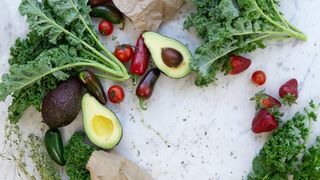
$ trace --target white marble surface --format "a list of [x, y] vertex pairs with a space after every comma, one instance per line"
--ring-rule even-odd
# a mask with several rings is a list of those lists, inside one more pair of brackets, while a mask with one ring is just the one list
[[[251, 122], [254, 115], [254, 104], [248, 100], [258, 91], [265, 88], [267, 92], [277, 97], [277, 91], [279, 86], [288, 79], [294, 77], [300, 82], [300, 97], [297, 105], [286, 111], [288, 117], [306, 105], [310, 99], [320, 100], [320, 59], [319, 55], [320, 37], [320, 0], [281, 0], [281, 8], [288, 19], [308, 35], [309, 39], [306, 43], [293, 40], [268, 44], [267, 49], [257, 51], [248, 55], [253, 61], [253, 65], [244, 73], [236, 77], [225, 77], [219, 74], [219, 80], [216, 84], [204, 89], [199, 88], [194, 85], [194, 75], [181, 80], [176, 80], [161, 76], [155, 89], [154, 95], [148, 103], [148, 111], [139, 111], [131, 83], [124, 84], [126, 88], [126, 97], [125, 102], [118, 106], [107, 104], [120, 118], [124, 131], [124, 136], [116, 151], [130, 159], [149, 171], [156, 180], [174, 179], [220, 179], [224, 180], [245, 179], [250, 170], [253, 157], [258, 153], [264, 142], [266, 135], [254, 135], [250, 130]], [[9, 49], [17, 37], [24, 36], [28, 30], [24, 18], [20, 16], [17, 9], [20, 0], [1, 0], [0, 7], [0, 60], [1, 74], [6, 72], [8, 68], [7, 60], [9, 56]], [[177, 15], [175, 19], [163, 25], [159, 31], [164, 34], [176, 38], [189, 45], [192, 50], [199, 44], [198, 39], [191, 33], [182, 30], [182, 22], [185, 17], [184, 12], [189, 11], [191, 5], [187, 5]], [[40, 114], [31, 108], [25, 114], [21, 124], [25, 132], [37, 131], [45, 126], [40, 123], [41, 119]], [[16, 175], [16, 169], [13, 162], [0, 159], [0, 179], [22, 179]], [[250, 81], [251, 73], [258, 69], [262, 69], [268, 74], [268, 82], [264, 87], [256, 88]], [[132, 31], [129, 25], [124, 32], [117, 31], [118, 41], [122, 43], [134, 43], [139, 33]], [[72, 125], [62, 129], [66, 139], [77, 129], [82, 128], [81, 116]], [[6, 120], [6, 112], [10, 99], [4, 103], [0, 103], [1, 114], [0, 119], [1, 139], [3, 139], [3, 125]], [[320, 135], [320, 128], [315, 128], [313, 136]], [[109, 87], [112, 82], [104, 82], [105, 88]], [[106, 40], [110, 50], [113, 43]]]

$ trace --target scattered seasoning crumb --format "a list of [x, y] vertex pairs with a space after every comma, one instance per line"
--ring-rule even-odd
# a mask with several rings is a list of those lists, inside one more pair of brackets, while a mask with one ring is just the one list
[[112, 41], [113, 41], [117, 40], [117, 36], [113, 35], [112, 37]]

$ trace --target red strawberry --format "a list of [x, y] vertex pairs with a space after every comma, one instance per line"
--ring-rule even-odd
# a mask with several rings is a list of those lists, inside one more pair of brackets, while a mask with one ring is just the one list
[[281, 103], [278, 100], [271, 96], [265, 93], [263, 92], [265, 91], [262, 91], [258, 93], [250, 100], [255, 100], [256, 102], [256, 108], [257, 110], [262, 108], [269, 109], [275, 107], [281, 107]]
[[255, 117], [252, 123], [252, 131], [257, 134], [259, 133], [268, 132], [269, 132], [277, 128], [278, 127], [278, 123], [274, 115], [270, 114], [267, 109], [261, 109]]
[[231, 68], [232, 68], [230, 72], [228, 73], [231, 75], [235, 75], [240, 73], [244, 71], [249, 68], [249, 67], [251, 64], [251, 60], [248, 59], [241, 56], [232, 55], [230, 58]]
[[280, 87], [279, 92], [279, 96], [281, 97], [284, 104], [292, 105], [292, 104], [296, 103], [296, 101], [298, 97], [298, 83], [296, 79], [291, 79]]

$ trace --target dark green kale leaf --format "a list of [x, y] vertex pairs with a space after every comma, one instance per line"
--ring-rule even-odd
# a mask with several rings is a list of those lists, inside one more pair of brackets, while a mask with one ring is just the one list
[[33, 61], [41, 52], [52, 48], [56, 46], [52, 44], [46, 39], [42, 36], [38, 35], [36, 32], [32, 31], [31, 32], [30, 31], [25, 39], [18, 38], [15, 43], [15, 44], [10, 50], [10, 56], [9, 63], [10, 65], [17, 64], [25, 64], [30, 61]]
[[[60, 81], [53, 76], [50, 75], [45, 77], [41, 80], [31, 86], [22, 89], [12, 94], [13, 100], [8, 110], [9, 117], [10, 123], [16, 123], [21, 117], [24, 111], [30, 106], [34, 106], [38, 110], [40, 110], [41, 103], [44, 96], [46, 92], [50, 91], [56, 88]], [[13, 66], [9, 69], [12, 69], [17, 66], [25, 65], [33, 61], [40, 60], [38, 57], [41, 53], [57, 46], [50, 43], [47, 39], [33, 31], [30, 31], [25, 39], [18, 38], [15, 43], [15, 44], [11, 49], [10, 55], [9, 64]]]
[[91, 146], [87, 144], [84, 143], [85, 135], [86, 134], [80, 131], [73, 134], [73, 135], [68, 142], [68, 143], [64, 148], [64, 157], [66, 161], [66, 172], [70, 179], [71, 180], [90, 180], [90, 174], [88, 170], [86, 169], [86, 165], [91, 155], [95, 149]]
[[320, 178], [320, 137], [318, 137], [315, 145], [308, 149], [308, 150], [305, 154], [302, 159], [302, 163], [300, 164], [299, 164], [297, 172], [294, 175], [294, 180], [319, 180]]
[[195, 28], [198, 34], [204, 41], [202, 45], [196, 50], [194, 59], [191, 64], [192, 69], [197, 72], [199, 76], [197, 79], [196, 84], [200, 86], [207, 85], [215, 80], [215, 77], [218, 71], [222, 69], [228, 72], [229, 68], [224, 68], [231, 54], [235, 54], [251, 52], [258, 48], [264, 48], [263, 40], [277, 38], [295, 38], [303, 40], [306, 40], [306, 36], [287, 21], [284, 18], [278, 8], [277, 1], [273, 0], [192, 0], [193, 4], [195, 5], [197, 10], [189, 16], [185, 22], [184, 27], [187, 29], [193, 27]]

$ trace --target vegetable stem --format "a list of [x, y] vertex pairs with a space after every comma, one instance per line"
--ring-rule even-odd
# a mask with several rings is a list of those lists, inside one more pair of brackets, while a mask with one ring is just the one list
[[[128, 74], [120, 65], [120, 67], [115, 64], [109, 59], [108, 59], [94, 48], [87, 43], [80, 39], [78, 37], [55, 22], [46, 15], [43, 13], [36, 7], [31, 3], [29, 3], [33, 8], [34, 9], [38, 11], [39, 16], [40, 16], [45, 19], [63, 32], [68, 35], [69, 35], [80, 42], [86, 47], [102, 59], [111, 64], [112, 64], [113, 68], [117, 70], [121, 70], [122, 71], [122, 75], [125, 79], [129, 79], [130, 76]], [[71, 0], [69, 0], [73, 7], [77, 12], [79, 16], [83, 23], [86, 27], [89, 32], [93, 37], [98, 44], [101, 45], [101, 43], [100, 42], [92, 32], [88, 26], [85, 22], [83, 18], [74, 4]]]
[[277, 8], [276, 3], [275, 4], [274, 0], [271, 0], [272, 4], [273, 7], [277, 14], [281, 19], [287, 26], [288, 27], [292, 29], [297, 32], [302, 33], [299, 29], [294, 26], [283, 17], [279, 10], [279, 8]]
[[96, 72], [96, 76], [101, 78], [108, 79], [113, 81], [124, 82], [128, 80], [124, 78], [117, 78], [105, 75], [97, 74]]
[[147, 110], [146, 105], [145, 107], [144, 99], [143, 98], [139, 98], [139, 105], [142, 110]]
[[109, 58], [119, 66], [125, 77], [129, 77], [130, 76], [126, 73], [127, 71], [123, 64], [109, 51], [104, 47], [97, 37], [88, 26], [82, 15], [81, 15], [79, 11], [75, 5], [72, 0], [69, 0], [69, 1], [72, 5], [75, 11], [77, 12], [80, 19], [89, 33], [93, 38], [94, 40], [98, 45], [106, 54]]
[[[212, 60], [209, 61], [203, 65], [201, 66], [204, 67], [210, 65], [215, 61], [218, 59], [219, 59], [228, 54], [240, 48], [241, 47], [236, 47], [232, 48], [227, 51], [223, 52], [223, 54], [219, 55], [221, 56], [216, 57]], [[267, 34], [262, 36], [261, 36], [252, 40], [247, 42], [247, 44], [253, 43], [253, 42], [261, 40], [266, 38], [272, 35], [268, 34]]]
[[[14, 89], [16, 90], [13, 91], [17, 91], [23, 89], [23, 88], [28, 86], [32, 84], [46, 76], [55, 72], [66, 69], [70, 68], [79, 67], [86, 67], [84, 66], [92, 67], [96, 68], [104, 72], [111, 73], [109, 74], [119, 75], [117, 71], [117, 73], [113, 72], [114, 71], [107, 67], [103, 67], [101, 64], [88, 60], [84, 62], [80, 62], [69, 64], [55, 68], [43, 74], [40, 74], [42, 75], [37, 77], [33, 79], [32, 79], [26, 83], [25, 83], [20, 86]], [[121, 80], [125, 78], [120, 78]]]
[[302, 33], [298, 33], [298, 32], [291, 30], [293, 29], [289, 29], [285, 27], [284, 27], [280, 24], [271, 19], [270, 17], [265, 14], [259, 6], [255, 0], [254, 3], [254, 4], [259, 12], [261, 13], [264, 18], [274, 25], [282, 29], [287, 32], [294, 37], [296, 37], [298, 39], [305, 41], [307, 40], [307, 36]]

